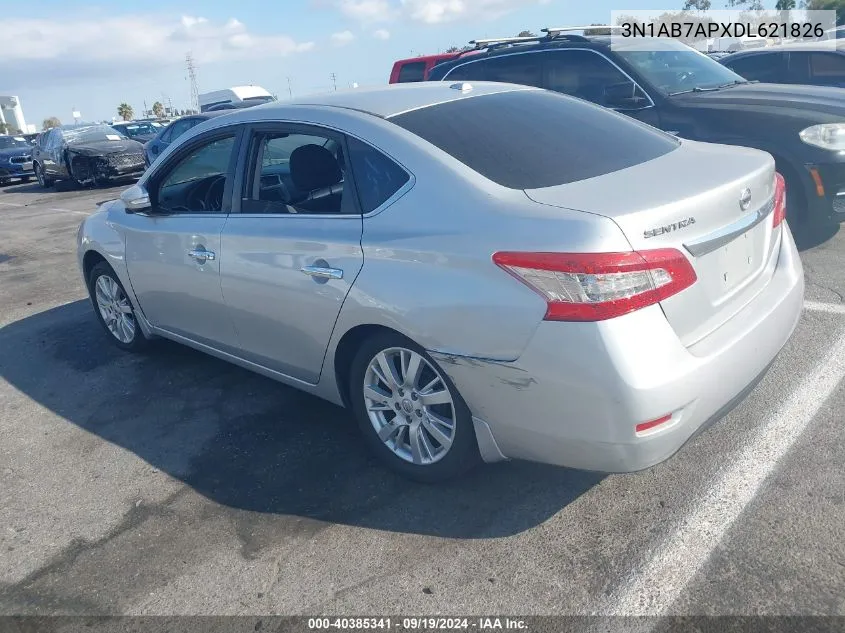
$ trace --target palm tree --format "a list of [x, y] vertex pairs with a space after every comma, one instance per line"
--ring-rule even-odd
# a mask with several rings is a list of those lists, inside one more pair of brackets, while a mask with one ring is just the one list
[[120, 116], [124, 121], [131, 120], [134, 116], [134, 112], [132, 106], [124, 102], [119, 105], [117, 109], [118, 116]]
[[155, 116], [159, 118], [163, 117], [164, 111], [164, 105], [160, 102], [156, 101], [152, 106], [152, 110]]

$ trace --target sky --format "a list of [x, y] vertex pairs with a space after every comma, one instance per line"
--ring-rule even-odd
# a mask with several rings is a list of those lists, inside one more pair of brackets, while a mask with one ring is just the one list
[[[72, 111], [80, 111], [83, 121], [111, 120], [121, 102], [129, 103], [137, 115], [157, 101], [181, 110], [191, 105], [185, 58], [189, 51], [195, 62], [199, 93], [246, 84], [257, 84], [282, 98], [333, 90], [332, 73], [338, 88], [387, 84], [393, 61], [415, 55], [435, 53], [476, 38], [510, 36], [526, 29], [536, 32], [543, 27], [609, 22], [613, 9], [655, 9], [655, 3], [641, 0], [573, 2], [569, 0], [274, 0], [238, 0], [234, 2], [210, 2], [206, 0], [146, 0], [142, 3], [48, 0], [36, 2], [5, 2], [0, 20], [0, 40], [6, 43], [0, 62], [0, 95], [18, 95], [28, 124], [40, 126], [44, 118], [55, 115], [64, 123], [73, 123]], [[656, 5], [680, 9], [681, 0]]]

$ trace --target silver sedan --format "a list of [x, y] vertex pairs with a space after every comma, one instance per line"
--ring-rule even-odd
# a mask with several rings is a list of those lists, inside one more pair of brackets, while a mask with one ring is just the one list
[[344, 92], [298, 102], [269, 104], [218, 116], [192, 129], [160, 155], [138, 184], [85, 220], [78, 233], [78, 259], [99, 321], [115, 345], [134, 352], [158, 336], [182, 343], [350, 408], [368, 443], [387, 465], [409, 477], [431, 482], [454, 476], [481, 460], [524, 459], [590, 470], [624, 472], [647, 468], [672, 456], [694, 434], [721, 417], [753, 387], [788, 340], [801, 313], [804, 287], [801, 264], [785, 216], [785, 191], [770, 155], [759, 151], [678, 139], [609, 110], [545, 90], [482, 82], [473, 84], [419, 83]]

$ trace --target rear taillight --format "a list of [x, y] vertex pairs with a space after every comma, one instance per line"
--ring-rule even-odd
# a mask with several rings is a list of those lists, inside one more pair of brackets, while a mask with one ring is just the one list
[[696, 273], [685, 256], [677, 249], [656, 249], [642, 251], [607, 253], [498, 252], [493, 255], [493, 261], [542, 296], [547, 301], [546, 321], [600, 321], [622, 315], [659, 302], [687, 288], [697, 280]]
[[775, 227], [779, 226], [785, 219], [786, 215], [786, 191], [784, 178], [781, 174], [776, 172], [775, 174], [774, 189], [774, 199], [773, 226]]

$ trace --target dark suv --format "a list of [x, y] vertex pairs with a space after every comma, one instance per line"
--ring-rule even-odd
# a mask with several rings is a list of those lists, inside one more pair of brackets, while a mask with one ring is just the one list
[[739, 52], [718, 60], [722, 64], [747, 79], [776, 83], [800, 84], [839, 87], [845, 87], [845, 40], [837, 40], [834, 46], [829, 42], [803, 44], [789, 44]]
[[[842, 221], [845, 215], [845, 92], [834, 88], [756, 83], [747, 81], [718, 62], [675, 40], [662, 40], [658, 47], [639, 40], [614, 41], [612, 48], [610, 36], [587, 36], [546, 29], [547, 35], [528, 42], [504, 40], [485, 46], [485, 50], [437, 65], [430, 71], [429, 80], [462, 82], [486, 80], [522, 84], [558, 91], [608, 107], [681, 137], [700, 141], [747, 146], [770, 152], [787, 181], [789, 216], [794, 225], [805, 219]], [[535, 141], [554, 142], [554, 131], [550, 129], [548, 138]]]

